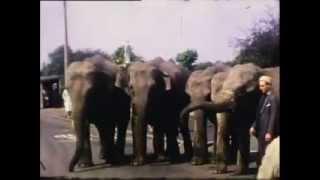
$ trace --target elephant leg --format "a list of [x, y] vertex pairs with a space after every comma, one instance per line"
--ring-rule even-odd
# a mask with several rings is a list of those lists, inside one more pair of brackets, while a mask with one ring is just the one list
[[117, 154], [118, 154], [120, 159], [122, 159], [124, 157], [125, 153], [125, 146], [126, 136], [126, 132], [128, 124], [128, 122], [120, 122], [119, 124], [118, 122], [117, 131], [117, 139], [116, 144]]
[[169, 158], [172, 163], [177, 162], [179, 159], [180, 154], [179, 149], [179, 148], [177, 140], [177, 136], [178, 132], [177, 131], [177, 127], [168, 127], [167, 134], [166, 132], [167, 142], [166, 140], [167, 145], [167, 149]]
[[158, 160], [161, 161], [165, 159], [164, 141], [164, 133], [160, 126], [159, 125], [155, 125], [153, 129], [153, 143], [154, 153]]
[[105, 132], [106, 133], [99, 125], [96, 125], [97, 130], [98, 130], [100, 142], [100, 151], [99, 158], [102, 159], [106, 159], [106, 139], [104, 137], [106, 136]]
[[231, 142], [230, 146], [229, 155], [230, 163], [232, 164], [236, 163], [237, 159], [237, 149], [238, 139], [233, 129], [231, 132]]
[[93, 165], [92, 158], [90, 142], [90, 130], [89, 123], [85, 121], [78, 121], [74, 123], [75, 128], [76, 140], [76, 148], [74, 156], [73, 156], [69, 165], [69, 171], [71, 172], [73, 171], [76, 164], [79, 164], [80, 167], [88, 167]]
[[217, 167], [217, 173], [224, 173], [227, 171], [226, 158], [227, 149], [228, 139], [227, 131], [228, 125], [228, 120], [229, 122], [228, 116], [230, 116], [226, 113], [217, 113], [217, 158], [216, 158], [218, 166]]
[[[114, 160], [114, 126], [111, 125], [111, 127], [106, 128], [107, 125], [98, 125], [97, 128], [99, 133], [100, 139], [101, 148], [100, 151], [100, 158], [105, 160], [107, 164], [108, 163], [112, 163]], [[108, 126], [110, 126], [109, 124]]]
[[204, 112], [199, 110], [194, 112], [194, 120], [193, 118], [194, 124], [194, 132], [193, 143], [194, 141], [193, 154], [192, 165], [201, 165], [207, 162], [208, 158], [207, 140], [206, 123], [204, 113]]
[[249, 164], [250, 146], [250, 137], [249, 133], [247, 133], [249, 130], [245, 132], [243, 131], [238, 134], [237, 133], [238, 141], [238, 148], [240, 153], [239, 166], [238, 173], [243, 174], [247, 173]]
[[77, 140], [76, 145], [76, 149], [74, 154], [72, 158], [70, 163], [69, 164], [69, 172], [73, 172], [74, 170], [74, 168], [78, 161], [79, 161], [82, 149], [82, 146], [84, 146], [80, 144], [82, 143]]
[[119, 158], [119, 160], [123, 160], [125, 156], [125, 151], [126, 137], [126, 133], [130, 119], [130, 114], [131, 112], [130, 107], [131, 109], [130, 102], [130, 97], [123, 93], [121, 97], [120, 95], [120, 99], [121, 103], [117, 107], [117, 118], [118, 118], [116, 122], [117, 131], [117, 135], [116, 148]]
[[213, 132], [213, 159], [212, 159], [214, 163], [216, 162], [215, 158], [217, 153], [217, 125], [215, 122]]
[[191, 137], [188, 125], [188, 122], [183, 122], [185, 123], [180, 123], [180, 131], [182, 135], [183, 139], [184, 151], [184, 155], [187, 160], [190, 160], [192, 158], [193, 154], [193, 149], [192, 144]]

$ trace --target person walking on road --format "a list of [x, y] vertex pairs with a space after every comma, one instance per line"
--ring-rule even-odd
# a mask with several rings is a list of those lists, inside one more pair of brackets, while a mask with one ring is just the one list
[[[66, 87], [63, 91], [62, 95], [64, 102], [64, 106], [66, 114], [68, 119], [71, 119], [72, 109], [72, 105], [71, 98], [68, 92], [68, 90]], [[73, 121], [72, 122], [73, 124]]]
[[261, 163], [262, 157], [264, 156], [265, 150], [268, 144], [275, 138], [279, 135], [278, 114], [278, 103], [275, 97], [271, 92], [272, 82], [272, 78], [269, 76], [261, 76], [259, 80], [259, 88], [263, 94], [260, 100], [256, 115], [256, 119], [251, 128], [250, 129], [250, 134], [256, 136], [258, 139], [258, 149], [257, 166], [259, 167]]

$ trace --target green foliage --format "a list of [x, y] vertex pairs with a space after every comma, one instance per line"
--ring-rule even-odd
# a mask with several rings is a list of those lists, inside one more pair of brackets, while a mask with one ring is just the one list
[[198, 56], [198, 54], [196, 50], [191, 50], [189, 49], [183, 52], [178, 54], [176, 58], [176, 61], [183, 66], [190, 70], [192, 69], [192, 64], [197, 60]]
[[106, 53], [100, 50], [93, 50], [88, 49], [84, 50], [77, 50], [76, 52], [72, 53], [72, 55], [70, 59], [69, 64], [76, 61], [82, 61], [87, 58], [92, 57], [96, 55], [101, 55], [103, 57], [107, 59], [111, 59], [111, 57]]
[[[121, 47], [118, 47], [112, 55], [112, 59], [114, 63], [121, 65], [119, 64], [124, 64], [125, 60], [125, 50], [124, 46], [119, 46]], [[130, 62], [138, 61], [142, 61], [142, 57], [137, 56], [133, 51], [133, 50], [132, 46], [129, 45], [127, 49], [128, 50]]]
[[245, 39], [238, 39], [238, 43], [237, 46], [241, 48], [239, 55], [235, 58], [234, 63], [239, 64], [247, 63], [251, 62], [256, 64], [263, 68], [268, 67], [278, 66], [280, 62], [279, 51], [279, 20], [269, 15], [269, 18], [260, 20], [259, 24], [257, 24], [252, 28], [250, 36]]
[[[45, 76], [52, 75], [64, 75], [64, 46], [62, 45], [58, 47], [53, 51], [53, 52], [49, 54], [49, 64], [43, 67], [42, 72], [41, 70], [41, 75]], [[69, 46], [68, 48], [68, 65], [73, 62], [78, 61], [82, 61], [87, 58], [91, 57], [95, 55], [100, 55], [106, 58], [106, 59], [110, 59], [109, 55], [106, 53], [100, 50], [92, 50], [88, 49], [84, 50], [78, 50], [74, 52], [72, 50]]]
[[[42, 75], [46, 76], [51, 75], [64, 75], [64, 45], [60, 45], [62, 46], [57, 47], [53, 52], [49, 53], [49, 64], [43, 67], [42, 74]], [[68, 51], [69, 55], [69, 58], [71, 53], [72, 55], [72, 51], [70, 47], [68, 47]]]

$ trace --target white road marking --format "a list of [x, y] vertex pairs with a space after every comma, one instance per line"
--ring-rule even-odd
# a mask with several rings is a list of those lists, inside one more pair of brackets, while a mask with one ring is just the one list
[[[73, 134], [68, 133], [66, 134], [57, 134], [53, 136], [56, 139], [60, 142], [75, 142], [76, 140], [76, 136]], [[92, 136], [91, 134], [90, 139], [92, 141], [99, 141], [99, 140], [98, 136]]]
[[[74, 134], [68, 133], [64, 133], [66, 134], [57, 134], [53, 136], [53, 138], [60, 142], [75, 142], [76, 140], [76, 136]], [[128, 130], [127, 133], [129, 136], [126, 137], [126, 141], [130, 141], [130, 143], [133, 139], [132, 138], [132, 131], [130, 130]], [[93, 141], [99, 141], [99, 137], [100, 136], [91, 134], [90, 136], [90, 140]], [[153, 135], [151, 134], [147, 134], [147, 138], [152, 139], [153, 139]], [[183, 143], [183, 141], [179, 139], [177, 140], [179, 145], [182, 145]], [[116, 140], [116, 137], [115, 138]]]

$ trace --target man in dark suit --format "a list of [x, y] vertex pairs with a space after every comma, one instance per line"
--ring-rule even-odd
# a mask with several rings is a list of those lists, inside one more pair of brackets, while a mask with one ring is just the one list
[[272, 85], [272, 81], [271, 77], [267, 76], [262, 76], [259, 80], [259, 88], [263, 94], [260, 100], [257, 111], [256, 116], [256, 120], [250, 129], [250, 134], [256, 136], [258, 139], [258, 150], [257, 165], [260, 166], [262, 158], [265, 152], [267, 145], [275, 138], [279, 135], [278, 116], [278, 103], [275, 96], [272, 94], [271, 89]]

